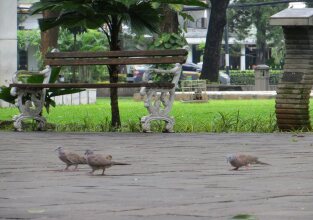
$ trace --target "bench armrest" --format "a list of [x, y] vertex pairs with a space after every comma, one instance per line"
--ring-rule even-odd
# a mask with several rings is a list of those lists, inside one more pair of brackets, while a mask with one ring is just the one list
[[149, 82], [152, 74], [160, 74], [164, 75], [165, 74], [169, 74], [173, 75], [173, 79], [172, 79], [171, 83], [174, 83], [176, 88], [178, 85], [178, 81], [179, 81], [182, 69], [182, 65], [176, 62], [175, 67], [174, 67], [168, 70], [161, 69], [149, 68], [148, 71], [145, 72], [143, 76], [143, 81], [145, 82]]
[[[16, 71], [13, 75], [12, 79], [13, 83], [23, 83], [19, 81], [19, 76], [22, 75], [30, 75], [28, 76], [37, 75], [42, 75], [44, 77], [43, 84], [45, 84], [49, 83], [51, 74], [51, 67], [47, 65], [42, 71], [36, 72], [21, 70], [23, 71]], [[16, 96], [17, 95], [15, 86], [14, 88], [13, 86], [10, 91], [10, 93], [12, 96]]]
[[[171, 83], [175, 84], [174, 91], [178, 86], [178, 82], [180, 78], [182, 70], [182, 66], [180, 63], [176, 63], [175, 65], [176, 66], [171, 69], [167, 70], [150, 68], [144, 73], [143, 78], [143, 82], [153, 82], [151, 79], [151, 75], [154, 74], [169, 74], [173, 75], [173, 77]], [[146, 87], [142, 87], [140, 90], [140, 93], [143, 97], [146, 93]]]

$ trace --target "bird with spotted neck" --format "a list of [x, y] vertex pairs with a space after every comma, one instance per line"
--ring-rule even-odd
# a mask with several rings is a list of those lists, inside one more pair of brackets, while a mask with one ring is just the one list
[[88, 165], [92, 168], [92, 171], [89, 173], [93, 174], [96, 170], [102, 169], [102, 175], [104, 175], [104, 171], [108, 168], [115, 165], [129, 165], [131, 164], [112, 161], [112, 157], [113, 156], [109, 155], [93, 154], [95, 153], [91, 150], [86, 150], [85, 155], [86, 160]]
[[74, 170], [77, 170], [78, 165], [81, 164], [87, 164], [87, 163], [86, 159], [82, 156], [78, 155], [77, 153], [64, 150], [63, 147], [59, 146], [54, 150], [58, 152], [58, 156], [60, 160], [66, 164], [64, 171], [68, 171], [70, 166], [75, 166]]
[[252, 164], [269, 165], [271, 165], [270, 164], [259, 161], [257, 157], [251, 155], [239, 154], [231, 154], [226, 156], [227, 162], [228, 162], [235, 168], [232, 170], [237, 170], [241, 167], [246, 166], [246, 167]]

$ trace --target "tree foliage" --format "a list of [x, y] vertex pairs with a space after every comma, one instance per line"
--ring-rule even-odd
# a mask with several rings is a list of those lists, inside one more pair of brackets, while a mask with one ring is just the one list
[[[109, 46], [107, 41], [103, 33], [97, 30], [93, 30], [89, 29], [84, 32], [77, 35], [75, 46], [74, 43], [74, 38], [73, 34], [67, 29], [60, 29], [58, 40], [58, 48], [62, 51], [71, 51], [75, 50], [82, 51], [89, 51], [91, 52], [108, 50]], [[33, 30], [18, 30], [17, 34], [18, 42], [18, 50], [27, 50], [31, 46], [36, 49], [35, 56], [39, 65], [39, 67], [42, 66], [42, 58], [41, 54], [39, 50], [40, 44], [40, 32], [37, 28]], [[89, 66], [88, 68], [84, 68], [82, 72], [84, 73], [81, 80], [90, 82], [108, 80], [108, 71], [106, 66]], [[72, 69], [67, 68], [63, 68], [61, 73], [63, 74], [68, 81], [72, 81], [73, 72]]]
[[312, 0], [310, 1], [308, 0], [306, 3], [306, 7], [309, 8], [313, 8], [313, 1]]
[[[265, 64], [269, 57], [268, 58], [269, 47], [275, 47], [275, 51], [276, 55], [280, 57], [279, 59], [281, 59], [284, 53], [284, 46], [283, 35], [281, 27], [274, 26], [270, 26], [269, 23], [270, 16], [288, 7], [287, 3], [283, 4], [267, 5], [257, 7], [253, 6], [244, 8], [233, 8], [228, 11], [228, 18], [229, 26], [232, 32], [236, 33], [239, 39], [243, 39], [248, 37], [255, 36], [256, 40], [256, 44], [257, 50], [256, 64]], [[234, 0], [233, 2], [234, 4], [239, 3], [253, 3], [268, 2], [265, 0]]]

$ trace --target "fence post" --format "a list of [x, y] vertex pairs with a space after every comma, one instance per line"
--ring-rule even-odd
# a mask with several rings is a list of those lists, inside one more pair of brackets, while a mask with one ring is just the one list
[[258, 91], [265, 91], [269, 90], [269, 66], [265, 65], [258, 65], [257, 67], [256, 65], [254, 72], [255, 70], [255, 90]]

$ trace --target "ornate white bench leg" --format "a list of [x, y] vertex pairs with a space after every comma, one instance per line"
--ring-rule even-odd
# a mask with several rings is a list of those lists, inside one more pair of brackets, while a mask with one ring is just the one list
[[13, 116], [13, 124], [16, 131], [22, 131], [22, 121], [23, 119], [22, 114], [17, 115]]
[[37, 129], [42, 131], [43, 130], [44, 130], [46, 124], [46, 120], [45, 118], [41, 116], [37, 116], [33, 117], [34, 116], [29, 116], [22, 114], [20, 114], [13, 117], [13, 124], [16, 131], [23, 131], [22, 125], [22, 121], [25, 119], [31, 119], [35, 120], [38, 124], [37, 125]]
[[152, 132], [151, 131], [150, 125], [150, 121], [148, 116], [143, 116], [141, 119], [141, 123], [143, 131], [143, 132], [148, 133]]
[[[21, 114], [13, 116], [13, 122], [14, 128], [18, 131], [22, 131], [22, 121], [25, 119], [32, 119], [37, 122], [38, 130], [43, 130], [46, 124], [46, 119], [41, 115], [45, 100], [46, 89], [29, 89], [11, 88], [11, 95], [16, 96], [17, 94], [17, 106]], [[51, 68], [47, 65], [46, 68], [39, 72], [29, 72], [28, 75], [40, 75], [44, 76], [43, 84], [44, 84], [49, 82], [51, 73]], [[25, 74], [24, 72], [16, 72], [13, 76], [13, 82], [18, 83], [18, 75], [22, 73]]]
[[168, 133], [174, 133], [174, 129], [175, 121], [173, 117], [169, 117], [167, 120], [166, 126], [165, 128], [165, 132]]
[[160, 92], [156, 91], [159, 89], [149, 89], [146, 93], [146, 97], [144, 101], [144, 105], [147, 109], [150, 114], [141, 118], [141, 122], [143, 130], [143, 132], [151, 132], [151, 128], [150, 127], [151, 121], [156, 120], [158, 120], [165, 121], [166, 125], [164, 132], [170, 133], [174, 132], [173, 126], [174, 128], [175, 121], [173, 117], [169, 116], [169, 113], [172, 107], [174, 101], [175, 89], [176, 88], [169, 90], [161, 90]]
[[[42, 89], [36, 90], [18, 89], [17, 94], [18, 94], [18, 98], [17, 105], [21, 114], [13, 116], [13, 122], [14, 128], [18, 131], [22, 131], [22, 121], [25, 119], [31, 119], [35, 120], [38, 124], [38, 130], [43, 130], [45, 126], [46, 122], [46, 119], [41, 115], [44, 104], [45, 98], [45, 93]], [[27, 97], [30, 97], [30, 99], [26, 100]]]
[[[169, 112], [171, 111], [175, 96], [175, 88], [169, 89], [149, 89], [142, 87], [139, 93], [143, 96], [145, 96], [144, 101], [144, 106], [148, 109], [149, 115], [141, 118], [141, 124], [144, 132], [151, 132], [150, 123], [154, 120], [158, 120], [165, 121], [166, 125], [164, 132], [170, 132], [168, 133], [174, 132], [174, 127], [175, 121], [173, 117], [169, 116]], [[149, 78], [150, 78], [150, 74], [154, 73], [161, 74], [172, 74], [173, 78], [172, 82], [177, 87], [181, 72], [181, 65], [177, 63], [173, 69], [167, 70], [151, 69], [144, 74], [143, 79], [144, 81], [148, 82]]]
[[148, 133], [152, 132], [150, 127], [151, 121], [155, 120], [159, 120], [167, 122], [166, 123], [165, 130], [162, 132], [169, 133], [173, 133], [174, 131], [174, 127], [175, 121], [173, 117], [164, 117], [156, 116], [148, 115], [150, 116], [145, 116], [141, 118], [141, 122], [143, 130], [143, 132]]

